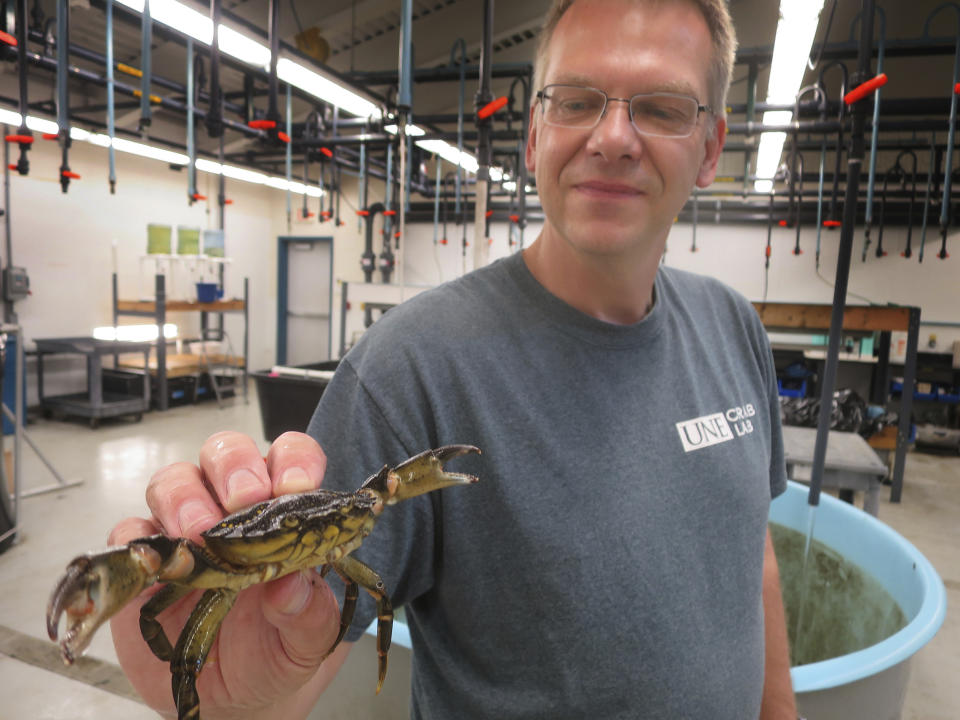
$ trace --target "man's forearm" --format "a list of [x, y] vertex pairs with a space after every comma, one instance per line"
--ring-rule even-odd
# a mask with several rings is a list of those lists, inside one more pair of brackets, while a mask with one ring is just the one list
[[795, 700], [790, 675], [789, 646], [786, 627], [786, 621], [779, 578], [779, 573], [770, 533], [768, 529], [766, 539], [763, 581], [763, 600], [765, 623], [765, 679], [761, 710], [760, 720], [796, 720], [797, 716]]

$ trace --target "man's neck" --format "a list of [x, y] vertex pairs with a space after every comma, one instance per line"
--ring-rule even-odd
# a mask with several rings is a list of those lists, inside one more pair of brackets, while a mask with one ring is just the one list
[[578, 251], [560, 238], [550, 237], [546, 229], [524, 253], [524, 260], [532, 275], [551, 293], [582, 312], [605, 322], [622, 325], [629, 325], [640, 321], [648, 314], [653, 305], [655, 276], [663, 249], [663, 243], [654, 243], [629, 257], [618, 255], [590, 254]]

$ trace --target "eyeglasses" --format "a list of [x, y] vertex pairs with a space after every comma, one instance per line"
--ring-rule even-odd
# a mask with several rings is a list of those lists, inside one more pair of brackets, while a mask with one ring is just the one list
[[636, 94], [628, 99], [609, 97], [603, 90], [587, 87], [555, 84], [546, 86], [536, 96], [541, 103], [543, 122], [558, 127], [584, 129], [593, 129], [604, 115], [609, 102], [627, 102], [630, 120], [638, 132], [647, 136], [682, 138], [690, 136], [694, 130], [701, 112], [714, 112], [710, 107], [699, 104], [698, 99], [685, 95], [661, 92]]

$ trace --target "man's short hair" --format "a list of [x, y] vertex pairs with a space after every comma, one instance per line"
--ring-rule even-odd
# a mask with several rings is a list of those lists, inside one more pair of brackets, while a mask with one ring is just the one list
[[[731, 79], [737, 46], [736, 33], [729, 13], [727, 0], [632, 0], [638, 4], [660, 5], [670, 2], [687, 2], [695, 6], [702, 14], [707, 24], [712, 38], [713, 54], [710, 69], [708, 103], [717, 115], [721, 117], [725, 114], [726, 98]], [[542, 89], [549, 45], [556, 26], [563, 15], [576, 0], [555, 0], [545, 17], [545, 21], [541, 31], [536, 54], [533, 94]]]

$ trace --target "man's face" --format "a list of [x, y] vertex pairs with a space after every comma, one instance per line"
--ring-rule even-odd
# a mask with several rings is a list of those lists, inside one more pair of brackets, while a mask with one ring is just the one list
[[[534, 173], [546, 220], [544, 232], [573, 246], [578, 252], [623, 256], [633, 250], [649, 252], [654, 243], [661, 246], [694, 185], [705, 187], [713, 180], [725, 130], [724, 121], [702, 113], [692, 136], [684, 138], [649, 137], [639, 134], [630, 121], [626, 103], [610, 102], [600, 123], [592, 129], [571, 129], [544, 124], [539, 103], [533, 106], [526, 156], [527, 168]], [[687, 94], [706, 105], [712, 44], [704, 18], [688, 3], [666, 3], [646, 6], [625, 0], [577, 0], [560, 20], [550, 44], [543, 83], [588, 86], [605, 91], [609, 97], [628, 98], [638, 93], [662, 91]]]

